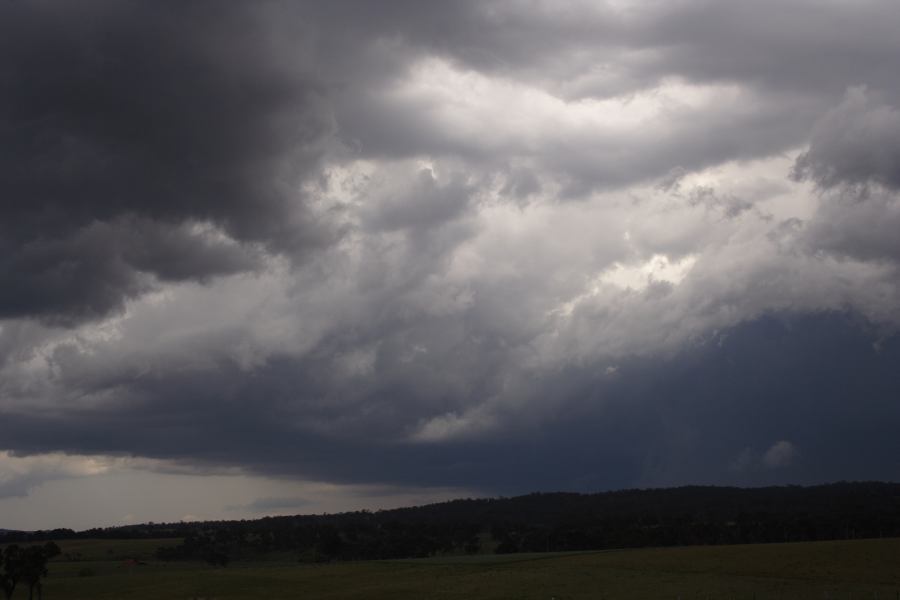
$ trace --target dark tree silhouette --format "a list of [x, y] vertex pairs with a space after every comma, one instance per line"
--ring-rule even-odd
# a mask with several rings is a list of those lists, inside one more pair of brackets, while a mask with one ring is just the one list
[[22, 579], [29, 587], [29, 600], [34, 600], [34, 593], [36, 589], [38, 600], [42, 600], [42, 586], [41, 579], [47, 575], [47, 564], [50, 559], [60, 554], [62, 550], [53, 542], [48, 542], [41, 546], [31, 546], [24, 549], [23, 554], [24, 558], [23, 562]]
[[234, 561], [271, 553], [293, 552], [301, 562], [404, 558], [487, 552], [507, 553], [586, 550], [607, 548], [825, 540], [853, 537], [892, 537], [900, 535], [900, 483], [842, 483], [804, 488], [795, 486], [747, 489], [712, 487], [694, 487], [606, 492], [594, 494], [547, 493], [499, 499], [462, 500], [387, 511], [269, 517], [253, 521], [227, 521], [164, 525], [168, 537], [182, 536], [183, 544], [159, 549], [157, 556], [163, 560], [204, 560], [207, 547], [225, 547]]
[[[295, 555], [302, 562], [405, 558], [468, 553], [564, 551], [632, 547], [776, 542], [900, 536], [900, 483], [847, 482], [809, 487], [788, 486], [761, 488], [691, 487], [621, 491], [590, 494], [564, 493], [543, 493], [500, 499], [464, 499], [423, 506], [373, 512], [363, 511], [336, 514], [266, 517], [259, 520], [148, 524], [82, 531], [60, 530], [0, 533], [0, 544], [83, 538], [181, 538], [182, 543], [157, 550], [159, 560], [208, 560], [221, 566], [220, 557], [210, 555], [209, 550], [224, 552], [228, 560], [237, 562], [272, 553]], [[4, 587], [16, 582], [5, 580]]]
[[47, 564], [50, 559], [60, 554], [60, 548], [53, 542], [48, 542], [40, 546], [30, 546], [22, 548], [16, 545], [9, 546], [4, 549], [2, 555], [2, 563], [3, 571], [0, 575], [0, 585], [7, 600], [10, 600], [20, 580], [29, 586], [29, 600], [34, 600], [34, 594], [36, 590], [38, 599], [42, 599], [42, 588], [41, 579], [47, 575]]
[[22, 575], [23, 556], [22, 549], [17, 545], [13, 544], [3, 549], [0, 562], [2, 567], [2, 572], [0, 572], [0, 588], [3, 592], [6, 600], [10, 600]]

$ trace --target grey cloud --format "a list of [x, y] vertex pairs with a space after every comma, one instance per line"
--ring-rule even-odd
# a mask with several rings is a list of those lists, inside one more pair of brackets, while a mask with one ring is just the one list
[[896, 81], [889, 73], [900, 42], [900, 38], [892, 24], [900, 17], [900, 10], [895, 3], [874, 1], [860, 4], [830, 3], [826, 5], [808, 0], [785, 3], [774, 0], [739, 6], [708, 0], [672, 3], [648, 9], [637, 38], [660, 51], [648, 62], [648, 69], [661, 75], [678, 73], [695, 80], [745, 82], [773, 89], [790, 89], [827, 96], [842, 93], [849, 84], [866, 85], [895, 89]]
[[[337, 2], [313, 8], [318, 18], [350, 37], [393, 40], [416, 51], [446, 56], [466, 67], [496, 76], [529, 80], [570, 98], [619, 96], [654, 86], [666, 76], [680, 76], [696, 82], [738, 81], [766, 88], [837, 95], [854, 83], [895, 89], [894, 62], [900, 40], [893, 25], [900, 15], [895, 2], [875, 1], [860, 4], [822, 3], [804, 0], [786, 3], [769, 0], [741, 7], [711, 0], [621, 5], [606, 3], [564, 6], [500, 0], [489, 2], [459, 2], [430, 6], [407, 2], [368, 3], [355, 1]], [[349, 12], [358, 18], [345, 18]]]
[[26, 497], [32, 489], [47, 480], [43, 477], [39, 476], [32, 476], [28, 474], [11, 478], [0, 481], [0, 499], [14, 497]]
[[[187, 457], [212, 464], [239, 464], [262, 473], [346, 482], [409, 485], [465, 485], [495, 492], [526, 491], [530, 489], [594, 489], [634, 485], [658, 485], [689, 481], [753, 484], [827, 480], [849, 477], [886, 478], [896, 468], [896, 437], [891, 432], [898, 416], [893, 398], [900, 384], [892, 374], [898, 351], [896, 336], [874, 350], [869, 335], [845, 315], [766, 318], [741, 326], [719, 343], [700, 344], [673, 360], [641, 359], [624, 361], [616, 378], [606, 377], [590, 366], [568, 368], [556, 375], [525, 381], [529, 403], [553, 394], [559, 401], [553, 411], [537, 421], [506, 419], [508, 426], [488, 436], [413, 446], [391, 442], [375, 434], [334, 435], [310, 430], [297, 410], [315, 410], [317, 391], [311, 369], [289, 362], [243, 376], [223, 368], [214, 379], [168, 375], [158, 383], [172, 396], [170, 402], [143, 402], [130, 408], [71, 413], [63, 417], [5, 414], [0, 428], [5, 439], [30, 453], [62, 448], [78, 452], [130, 451], [159, 458]], [[795, 469], [734, 470], [730, 459], [746, 447], [769, 448], [773, 441], [787, 438], [804, 452], [793, 456]], [[391, 410], [389, 421], [412, 420], [428, 408], [411, 392], [394, 387], [390, 406], [370, 392], [362, 405], [375, 413]], [[161, 386], [151, 397], [161, 398]], [[305, 390], [300, 398], [292, 390]]]
[[868, 191], [861, 196], [858, 192], [843, 190], [827, 195], [823, 199], [823, 205], [818, 214], [808, 223], [804, 236], [804, 242], [809, 245], [810, 250], [863, 261], [886, 262], [900, 265], [900, 240], [896, 234], [900, 225], [900, 198], [897, 194], [878, 190]]
[[[619, 188], [664, 176], [676, 168], [696, 171], [730, 160], [749, 159], [786, 150], [806, 129], [805, 122], [792, 117], [783, 107], [793, 105], [801, 111], [809, 110], [802, 99], [780, 98], [748, 98], [739, 106], [723, 103], [707, 110], [674, 110], [675, 114], [665, 114], [665, 124], [619, 137], [587, 132], [573, 139], [552, 139], [544, 163], [551, 172], [560, 174], [567, 194], [578, 196], [599, 189]], [[783, 106], [773, 106], [776, 101]]]
[[[440, 153], [463, 157], [480, 166], [498, 161], [498, 155], [535, 157], [538, 167], [558, 177], [571, 196], [657, 177], [675, 168], [699, 169], [728, 160], [751, 158], [784, 151], [802, 142], [814, 122], [851, 85], [865, 85], [899, 95], [893, 66], [900, 44], [893, 24], [900, 16], [893, 2], [873, 2], [857, 7], [799, 1], [739, 7], [706, 0], [634, 6], [621, 10], [603, 4], [571, 10], [509, 2], [482, 4], [458, 3], [434, 13], [403, 5], [404, 16], [387, 23], [401, 4], [377, 11], [356, 6], [373, 25], [361, 33], [362, 47], [381, 49], [372, 60], [375, 71], [389, 76], [336, 96], [337, 122], [342, 135], [366, 155], [376, 157]], [[482, 139], [463, 139], [444, 129], [427, 97], [399, 100], [392, 96], [408, 61], [427, 55], [438, 55], [465, 69], [541, 88], [567, 101], [628, 96], [672, 80], [724, 86], [712, 108], [693, 111], [686, 108], [671, 120], [686, 125], [669, 129], [653, 127], [646, 139], [634, 130], [622, 137], [598, 132], [547, 132], [536, 150], [525, 143], [505, 140], [485, 121], [479, 131], [495, 133]], [[727, 86], [739, 86], [747, 96], [734, 101]], [[384, 44], [391, 48], [391, 60], [384, 61]]]
[[896, 232], [900, 222], [900, 129], [900, 113], [894, 105], [887, 103], [884, 94], [860, 86], [847, 91], [841, 103], [820, 118], [813, 129], [808, 149], [797, 158], [792, 173], [795, 179], [813, 181], [821, 195], [821, 207], [807, 225], [805, 240], [811, 250], [866, 261], [885, 261], [897, 263], [900, 255]]
[[[0, 149], [2, 239], [0, 319], [0, 440], [19, 451], [131, 454], [218, 469], [231, 466], [280, 477], [360, 484], [464, 487], [500, 492], [700, 482], [759, 484], [891, 475], [896, 467], [897, 322], [894, 168], [894, 77], [882, 59], [897, 48], [885, 24], [895, 8], [874, 2], [852, 11], [802, 2], [767, 12], [706, 2], [656, 3], [624, 15], [602, 5], [587, 13], [509, 3], [265, 3], [252, 5], [17, 2], [0, 7], [0, 132], [11, 141]], [[584, 118], [625, 106], [664, 80], [668, 86], [703, 85], [620, 127]], [[810, 196], [772, 156], [811, 143], [797, 170], [823, 187], [872, 183], [868, 196]], [[402, 96], [416, 65], [429, 57], [466, 80], [449, 97], [434, 93], [440, 79]], [[750, 447], [757, 467], [775, 439], [797, 445], [791, 469], [734, 469], [732, 462]], [[735, 176], [705, 172], [717, 184], [689, 183], [698, 170], [731, 161]], [[840, 95], [859, 82], [885, 91], [882, 101], [860, 91]], [[530, 86], [551, 109], [531, 114]], [[476, 94], [493, 84], [508, 91], [501, 99]], [[844, 22], [884, 36], [862, 40]], [[101, 320], [131, 301], [122, 320]], [[857, 445], [854, 453], [842, 452], [833, 439]], [[670, 266], [674, 276], [653, 271], [654, 261]], [[502, 121], [519, 107], [525, 120]], [[829, 69], [818, 56], [839, 57]]]
[[[74, 240], [88, 237], [96, 220], [110, 227], [133, 216], [166, 226], [209, 221], [239, 242], [262, 243], [272, 250], [301, 253], [328, 242], [336, 232], [310, 212], [296, 185], [317, 168], [334, 132], [369, 156], [449, 153], [505, 171], [480, 140], [455, 141], [436, 129], [428, 107], [386, 105], [382, 92], [403, 77], [410, 62], [429, 54], [444, 55], [490, 75], [499, 72], [533, 82], [574, 78], [586, 65], [564, 68], [572, 54], [587, 56], [611, 46], [623, 54], [645, 52], [647, 60], [615, 63], [634, 72], [629, 78], [653, 81], [670, 74], [700, 81], [722, 80], [722, 72], [752, 87], [766, 80], [766, 69], [792, 69], [802, 93], [811, 84], [802, 78], [808, 47], [852, 57], [890, 51], [892, 36], [872, 36], [874, 43], [848, 39], [838, 28], [847, 18], [876, 28], [890, 8], [874, 4], [849, 16], [838, 7], [816, 12], [821, 28], [803, 26], [804, 4], [781, 15], [776, 28], [762, 17], [767, 11], [727, 11], [698, 1], [671, 9], [647, 8], [625, 16], [603, 6], [582, 16], [548, 9], [528, 10], [515, 3], [457, 3], [425, 8], [415, 3], [304, 5], [272, 4], [212, 11], [201, 1], [170, 7], [100, 1], [73, 6], [60, 3], [12, 3], [3, 7], [4, 104], [0, 120], [7, 131], [4, 216], [7, 260], [4, 273], [27, 282], [22, 296], [9, 295], [0, 313], [8, 317], [32, 315], [65, 321], [101, 316], [152, 287], [153, 278], [171, 279], [171, 263], [139, 258], [163, 253], [161, 238], [145, 237], [146, 248], [122, 254], [116, 242], [98, 246], [60, 274]], [[817, 96], [779, 92], [771, 98], [761, 95], [759, 112], [684, 113], [682, 127], [650, 137], [547, 134], [542, 150], [524, 152], [571, 194], [652, 178], [676, 168], [698, 169], [725, 159], [760, 155], [785, 148], [798, 139], [820, 103]], [[202, 278], [253, 268], [252, 260], [236, 260], [230, 249], [226, 257], [181, 263], [178, 278]], [[830, 70], [831, 77], [845, 86], [850, 72]], [[888, 85], [874, 67], [867, 83]], [[523, 152], [512, 139], [503, 154], [514, 156]], [[512, 175], [509, 192], [515, 192], [520, 175]], [[71, 285], [74, 293], [59, 294], [60, 286]]]
[[521, 201], [541, 192], [542, 188], [541, 183], [537, 177], [532, 171], [520, 168], [513, 168], [507, 175], [505, 184], [501, 191], [504, 195], [516, 198]]
[[[261, 243], [274, 250], [299, 254], [328, 240], [329, 231], [312, 216], [296, 187], [320, 159], [323, 139], [330, 129], [329, 116], [314, 82], [274, 54], [273, 32], [265, 10], [237, 6], [223, 7], [200, 1], [168, 5], [100, 0], [75, 4], [63, 2], [10, 2], [0, 7], [0, 128], [4, 138], [0, 158], [4, 198], [0, 213], [5, 258], [1, 279], [25, 284], [5, 287], [0, 317], [30, 316], [76, 320], [104, 315], [150, 287], [148, 277], [167, 279], [203, 278], [253, 268], [254, 263], [230, 245], [202, 242], [184, 231], [189, 223], [211, 224], [239, 243]], [[144, 230], [125, 244], [136, 219]]]
[[387, 197], [381, 203], [375, 198], [366, 199], [373, 207], [364, 207], [363, 223], [374, 229], [388, 231], [403, 229], [427, 231], [459, 216], [468, 207], [469, 197], [473, 191], [467, 184], [462, 175], [456, 175], [448, 182], [442, 185], [437, 181], [433, 172], [429, 169], [421, 169], [410, 184], [409, 188], [398, 190], [389, 188]]
[[[711, 374], [724, 367], [713, 350], [682, 366], [694, 374], [673, 380], [659, 354], [685, 347], [715, 328], [727, 329], [772, 310], [817, 311], [862, 304], [866, 279], [849, 277], [843, 289], [833, 282], [835, 272], [804, 257], [770, 255], [765, 228], [757, 234], [764, 242], [714, 249], [715, 237], [702, 239], [694, 248], [710, 254], [684, 283], [651, 285], [644, 291], [605, 292], [574, 307], [569, 323], [547, 316], [548, 307], [581, 291], [566, 281], [625, 253], [621, 238], [580, 246], [579, 223], [590, 233], [599, 229], [572, 205], [573, 221], [566, 221], [538, 206], [529, 221], [567, 232], [566, 245], [557, 237], [510, 236], [478, 250], [479, 259], [494, 267], [457, 282], [445, 282], [447, 250], [424, 255], [414, 239], [393, 240], [383, 255], [377, 242], [351, 251], [362, 257], [358, 271], [348, 274], [348, 257], [338, 254], [326, 278], [299, 279], [289, 318], [279, 314], [274, 323], [320, 323], [325, 332], [307, 351], [284, 352], [264, 345], [261, 359], [247, 367], [225, 350], [256, 334], [255, 323], [224, 333], [222, 325], [206, 336], [202, 323], [184, 322], [199, 333], [168, 346], [148, 340], [152, 352], [137, 352], [127, 344], [94, 344], [86, 351], [64, 343], [52, 355], [53, 384], [62, 393], [54, 406], [73, 409], [51, 417], [17, 407], [6, 412], [10, 443], [34, 452], [58, 446], [85, 452], [130, 452], [165, 459], [188, 458], [209, 464], [240, 464], [259, 472], [345, 482], [481, 486], [487, 489], [518, 489], [528, 481], [561, 486], [633, 485], [635, 481], [674, 482], [695, 477], [732, 477], [728, 465], [710, 462], [703, 453], [713, 447], [715, 456], [734, 456], [730, 441], [759, 448], [788, 435], [806, 450], [811, 440], [769, 428], [764, 418], [776, 405], [746, 409], [758, 426], [739, 441], [722, 434], [740, 425], [726, 416], [705, 422], [704, 410], [721, 411], [719, 395], [689, 383], [694, 379], [712, 384]], [[422, 426], [449, 415], [479, 431], [477, 435], [412, 443]], [[757, 401], [738, 392], [758, 371], [728, 370], [736, 384], [715, 383], [731, 410]], [[325, 288], [348, 276], [352, 290], [327, 297], [315, 311], [307, 312], [307, 298], [323, 293], [305, 280]], [[764, 340], [730, 361], [749, 366], [778, 346]], [[746, 237], [739, 217], [715, 224]], [[805, 356], [821, 344], [815, 341], [785, 351]], [[615, 379], [602, 375], [612, 359], [623, 364]], [[809, 377], [818, 367], [815, 356], [800, 366]], [[892, 296], [874, 288], [868, 291], [890, 307]], [[844, 324], [825, 324], [839, 331], [833, 347], [841, 347]], [[561, 257], [579, 261], [567, 277]], [[775, 386], [769, 392], [782, 403], [789, 393]], [[555, 339], [542, 361], [540, 339]], [[504, 480], [491, 484], [491, 469], [504, 471]], [[464, 288], [459, 304], [450, 298], [456, 286]], [[745, 253], [765, 253], [754, 265]], [[646, 376], [658, 381], [652, 387], [638, 383]], [[586, 460], [584, 447], [603, 456]], [[164, 325], [178, 332], [181, 319]], [[709, 212], [688, 202], [687, 211]], [[320, 273], [329, 263], [302, 272]], [[531, 462], [511, 468], [524, 455]], [[493, 421], [482, 430], [479, 417]], [[854, 353], [864, 343], [854, 337]], [[837, 412], [842, 399], [831, 398]]]
[[822, 188], [831, 188], [840, 185], [855, 185], [880, 184], [896, 190], [900, 187], [900, 112], [896, 107], [878, 100], [878, 95], [863, 88], [856, 87], [848, 90], [842, 103], [820, 119], [813, 130], [809, 149], [798, 158], [794, 170], [794, 176], [799, 179], [811, 179]]
[[101, 317], [121, 306], [124, 300], [153, 288], [156, 281], [204, 280], [211, 277], [252, 270], [260, 264], [259, 252], [231, 241], [219, 239], [213, 234], [189, 223], [165, 224], [150, 220], [118, 219], [111, 222], [96, 221], [72, 232], [66, 237], [33, 239], [18, 247], [7, 243], [0, 264], [0, 286], [15, 293], [5, 294], [0, 304], [5, 317], [27, 317], [37, 315], [62, 323]]
[[[564, 196], [580, 197], [595, 190], [614, 189], [663, 176], [674, 169], [697, 170], [729, 160], [747, 159], [783, 151], [801, 141], [823, 106], [819, 98], [788, 93], [754, 94], [751, 90], [734, 99], [725, 91], [723, 101], [710, 100], [709, 106], [693, 107], [672, 102], [673, 106], [656, 117], [647, 117], [641, 127], [625, 131], [588, 122], [577, 126], [552, 119], [527, 121], [510, 131], [499, 127], [503, 114], [477, 114], [463, 131], [438, 110], [446, 99], [439, 95], [397, 99], [377, 86], [366, 90], [350, 90], [336, 97], [336, 119], [342, 137], [364, 157], [397, 159], [415, 156], [453, 157], [466, 161], [470, 169], [509, 173], [512, 186], [519, 176], [511, 163], [520, 162], [562, 187]], [[528, 111], [529, 103], [514, 96], [489, 102], [512, 102], [510, 109]], [[391, 80], [384, 84], [389, 92], [399, 83]]]

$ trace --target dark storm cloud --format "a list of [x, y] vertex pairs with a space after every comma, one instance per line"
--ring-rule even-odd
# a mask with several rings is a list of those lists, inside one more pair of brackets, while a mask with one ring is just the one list
[[[533, 397], [553, 394], [559, 401], [553, 416], [538, 423], [522, 422], [479, 439], [411, 446], [366, 435], [329, 436], [308, 429], [309, 415], [299, 419], [305, 399], [295, 397], [288, 403], [290, 390], [305, 390], [311, 397], [318, 391], [300, 365], [287, 363], [242, 377], [227, 369], [205, 378], [169, 377], [165, 388], [176, 398], [94, 413], [81, 411], [63, 416], [4, 415], [0, 433], [26, 453], [60, 449], [74, 453], [125, 452], [166, 459], [188, 458], [214, 464], [234, 464], [275, 476], [298, 476], [338, 482], [413, 485], [464, 485], [501, 494], [541, 489], [598, 489], [622, 486], [675, 484], [686, 481], [748, 484], [812, 482], [840, 478], [891, 478], [896, 471], [900, 447], [892, 431], [900, 415], [893, 399], [900, 390], [900, 379], [895, 368], [900, 352], [896, 336], [873, 346], [874, 332], [865, 332], [853, 318], [840, 314], [815, 317], [769, 317], [741, 326], [722, 338], [712, 338], [675, 359], [626, 361], [613, 379], [591, 368], [573, 368], [533, 383]], [[781, 440], [796, 448], [795, 462], [767, 469], [762, 456]], [[373, 412], [390, 411], [389, 421], [398, 427], [415, 417], [369, 397], [366, 403]], [[414, 411], [420, 399], [397, 397], [403, 391], [394, 389], [394, 401]], [[740, 457], [756, 454], [758, 460], [741, 463]], [[261, 398], [266, 400], [266, 411], [259, 410]]]
[[[529, 11], [514, 3], [450, 3], [433, 6], [402, 2], [235, 6], [225, 8], [200, 1], [171, 5], [95, 1], [86, 3], [20, 2], [3, 5], [0, 128], [3, 133], [3, 281], [21, 283], [0, 302], [0, 316], [35, 316], [69, 322], [102, 316], [153, 286], [155, 279], [200, 279], [254, 268], [253, 256], [186, 236], [183, 240], [208, 258], [184, 260], [175, 276], [157, 261], [136, 259], [171, 252], [156, 235], [122, 244], [131, 217], [184, 231], [185, 223], [211, 223], [239, 242], [260, 242], [275, 251], [301, 253], [330, 239], [330, 229], [310, 214], [296, 185], [316, 167], [332, 132], [370, 156], [448, 153], [506, 170], [495, 155], [534, 157], [535, 151], [515, 147], [485, 148], [483, 140], [453, 140], [429, 115], [429, 105], [409, 107], [385, 100], [382, 91], [397, 83], [412, 61], [432, 53], [478, 70], [555, 83], [557, 94], [577, 85], [586, 65], [564, 66], [571, 55], [588, 56], [607, 50], [626, 80], [650, 85], [671, 74], [697, 81], [740, 81], [764, 89], [789, 90], [751, 111], [684, 114], [681, 127], [647, 136], [591, 134], [548, 136], [536, 164], [561, 178], [566, 194], [582, 194], [596, 187], [621, 186], [679, 168], [698, 168], [729, 158], [756, 156], [787, 147], [803, 134], [820, 104], [813, 92], [834, 92], [853, 82], [889, 89], [893, 81], [881, 68], [896, 51], [896, 35], [879, 29], [894, 9], [874, 4], [849, 12], [837, 6], [811, 13], [818, 24], [810, 27], [808, 5], [772, 9], [779, 17], [776, 28], [764, 10], [726, 10], [720, 4], [690, 3], [669, 9], [646, 8], [622, 15], [604, 6], [580, 15], [546, 7]], [[638, 89], [623, 82], [599, 95], [625, 94]], [[808, 55], [840, 57], [830, 62], [817, 59], [810, 74]], [[811, 149], [806, 170], [822, 162]], [[647, 57], [636, 61], [618, 58], [636, 51]], [[848, 21], [868, 35], [849, 35]], [[449, 210], [453, 203], [435, 202], [436, 210]]]
[[164, 280], [202, 278], [253, 268], [253, 253], [192, 234], [190, 224], [211, 224], [239, 242], [261, 242], [274, 249], [295, 252], [320, 244], [328, 234], [316, 228], [296, 187], [321, 155], [320, 143], [330, 124], [314, 85], [291, 65], [278, 62], [265, 11], [242, 5], [222, 6], [200, 1], [172, 4], [97, 1], [83, 2], [7, 2], [0, 6], [0, 155], [2, 259], [0, 317], [30, 316], [66, 320], [102, 316], [149, 287], [153, 277]]
[[[266, 2], [259, 4], [17, 1], [0, 5], [0, 419], [0, 440], [22, 453], [122, 454], [329, 482], [466, 487], [499, 493], [697, 482], [754, 484], [893, 476], [896, 464], [898, 324], [897, 89], [894, 60], [900, 53], [896, 3], [766, 3], [748, 8], [707, 1], [643, 4], [626, 8], [513, 2]], [[8, 493], [21, 493], [35, 478], [7, 483]], [[260, 499], [261, 511], [300, 499]], [[103, 321], [131, 299], [128, 315]], [[786, 166], [801, 147], [792, 183]]]
[[[27, 317], [37, 315], [63, 323], [100, 317], [119, 307], [124, 298], [132, 297], [153, 288], [156, 281], [204, 280], [208, 278], [252, 269], [259, 264], [258, 252], [196, 231], [186, 224], [165, 224], [145, 219], [122, 218], [112, 221], [95, 221], [58, 238], [37, 237], [16, 247], [14, 242], [0, 245], [5, 251], [0, 258], [0, 286], [13, 292], [5, 294], [2, 304], [5, 317]], [[151, 273], [157, 280], [149, 279]]]

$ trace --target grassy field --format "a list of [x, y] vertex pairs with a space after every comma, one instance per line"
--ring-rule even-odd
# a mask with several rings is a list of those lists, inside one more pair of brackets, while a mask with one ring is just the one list
[[[73, 541], [60, 544], [66, 556], [52, 562], [44, 588], [45, 600], [82, 599], [269, 599], [292, 598], [317, 599], [533, 599], [537, 600], [670, 598], [695, 599], [822, 599], [900, 600], [900, 539], [784, 544], [631, 550], [585, 553], [488, 556], [312, 565], [285, 563], [234, 564], [225, 569], [187, 563], [157, 563], [129, 567], [120, 558], [128, 554], [149, 557], [155, 547], [172, 541]], [[78, 576], [86, 567], [94, 573], [90, 576]], [[25, 591], [18, 591], [15, 597], [26, 598]]]

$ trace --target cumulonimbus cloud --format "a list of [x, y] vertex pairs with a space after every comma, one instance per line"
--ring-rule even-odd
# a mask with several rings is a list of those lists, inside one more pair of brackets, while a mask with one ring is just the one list
[[[798, 469], [733, 470], [727, 458], [785, 437], [802, 450], [808, 480], [850, 473], [854, 467], [823, 441], [839, 431], [862, 440], [834, 392], [865, 372], [871, 381], [866, 403], [879, 427], [896, 416], [886, 400], [895, 388], [882, 363], [896, 354], [899, 297], [896, 246], [898, 93], [894, 69], [884, 66], [900, 44], [884, 24], [897, 6], [875, 1], [852, 11], [836, 4], [809, 14], [809, 2], [773, 3], [752, 10], [699, 1], [674, 5], [526, 7], [515, 1], [485, 3], [262, 3], [238, 7], [195, 1], [177, 4], [17, 2], [0, 7], [1, 177], [5, 188], [0, 206], [0, 436], [19, 452], [125, 453], [328, 481], [518, 489], [537, 484], [583, 488], [696, 481], [772, 482]], [[818, 430], [808, 417], [813, 396], [822, 400]], [[813, 471], [816, 455], [833, 458], [834, 471]], [[867, 460], [894, 443], [879, 437]]]

